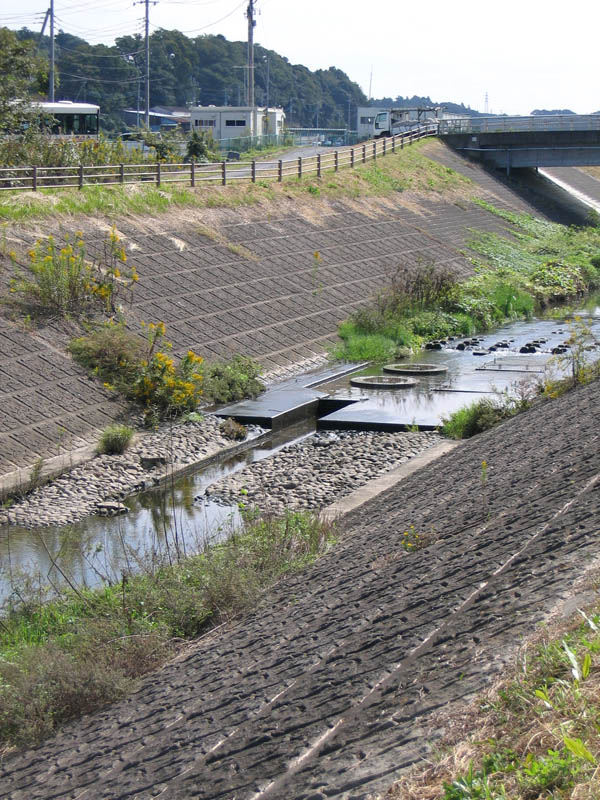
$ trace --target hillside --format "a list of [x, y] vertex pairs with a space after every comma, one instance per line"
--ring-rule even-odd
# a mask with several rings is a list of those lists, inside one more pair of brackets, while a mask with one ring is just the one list
[[[210, 361], [238, 352], [258, 359], [268, 371], [321, 355], [336, 335], [337, 325], [389, 281], [390, 272], [399, 264], [408, 270], [425, 260], [447, 267], [464, 277], [473, 269], [465, 250], [474, 230], [504, 232], [507, 223], [472, 201], [479, 196], [497, 207], [555, 216], [557, 207], [535, 200], [462, 159], [436, 140], [367, 166], [323, 178], [266, 185], [215, 187], [176, 195], [150, 191], [155, 204], [142, 214], [141, 192], [107, 192], [89, 217], [68, 209], [69, 193], [17, 197], [18, 211], [24, 214], [41, 202], [40, 217], [5, 225], [5, 245], [0, 276], [3, 293], [7, 295], [12, 268], [8, 251], [24, 254], [38, 238], [52, 234], [59, 240], [79, 229], [91, 254], [100, 254], [112, 223], [140, 277], [126, 315], [135, 331], [142, 321], [164, 322], [176, 354], [192, 348]], [[67, 341], [80, 330], [78, 325], [51, 320], [42, 324], [25, 323], [5, 306], [0, 321], [3, 424], [0, 433], [0, 472], [21, 481], [21, 470], [37, 460], [87, 447], [123, 408], [100, 381], [94, 381], [66, 354]], [[86, 206], [86, 191], [72, 196]]]

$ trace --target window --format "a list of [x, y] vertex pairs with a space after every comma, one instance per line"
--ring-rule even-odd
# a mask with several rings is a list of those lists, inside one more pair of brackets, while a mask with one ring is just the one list
[[215, 120], [211, 119], [196, 119], [194, 123], [196, 128], [197, 127], [215, 127]]
[[362, 116], [360, 119], [360, 124], [372, 124], [374, 120], [374, 116]]
[[226, 128], [227, 127], [245, 127], [246, 125], [246, 121], [242, 119], [243, 120], [237, 120], [229, 119], [225, 121]]

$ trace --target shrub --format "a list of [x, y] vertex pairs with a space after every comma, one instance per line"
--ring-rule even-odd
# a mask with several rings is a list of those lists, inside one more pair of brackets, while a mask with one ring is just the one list
[[129, 387], [123, 387], [128, 397], [146, 408], [146, 423], [153, 422], [157, 416], [179, 415], [187, 411], [194, 411], [202, 394], [201, 386], [203, 378], [201, 371], [202, 357], [189, 350], [181, 361], [176, 364], [174, 358], [168, 354], [172, 344], [165, 339], [166, 328], [163, 322], [147, 324], [147, 343], [145, 356], [139, 364], [134, 381]]
[[75, 360], [80, 364], [91, 371], [104, 381], [116, 386], [131, 384], [135, 378], [139, 364], [143, 357], [144, 351], [144, 340], [128, 330], [122, 322], [118, 323], [110, 321], [100, 325], [83, 336], [73, 339], [69, 345], [69, 349]]
[[227, 418], [219, 425], [219, 430], [224, 437], [231, 440], [236, 441], [236, 440], [241, 441], [245, 439], [247, 435], [247, 428], [243, 425], [231, 418]]
[[131, 685], [124, 675], [115, 673], [106, 662], [99, 647], [93, 658], [76, 658], [57, 644], [50, 642], [43, 647], [29, 645], [20, 652], [18, 662], [8, 660], [0, 662], [0, 738], [17, 745], [29, 745], [49, 736], [63, 723], [73, 718], [95, 710], [99, 707], [122, 696]]
[[214, 141], [203, 132], [193, 129], [186, 143], [186, 155], [185, 160], [188, 161], [194, 160], [199, 161], [215, 161], [217, 157], [213, 151], [214, 145]]
[[203, 369], [204, 383], [204, 396], [207, 401], [214, 403], [226, 403], [257, 396], [266, 388], [259, 378], [261, 367], [257, 362], [248, 357], [236, 354], [227, 362], [221, 362], [205, 365]]
[[152, 561], [145, 573], [124, 577], [121, 583], [95, 590], [79, 589], [46, 604], [39, 603], [33, 589], [30, 601], [20, 593], [20, 606], [9, 608], [0, 625], [0, 743], [31, 745], [55, 731], [64, 722], [122, 697], [132, 686], [132, 679], [156, 667], [172, 653], [174, 637], [194, 637], [206, 628], [250, 607], [267, 587], [284, 574], [296, 571], [317, 558], [333, 542], [333, 529], [314, 515], [295, 511], [280, 518], [264, 518], [245, 511], [241, 528], [220, 542], [205, 547], [201, 554], [189, 558], [165, 559], [160, 551], [152, 554]]
[[[120, 240], [113, 228], [103, 246], [102, 256], [98, 262], [88, 260], [81, 232], [76, 232], [73, 243], [68, 236], [64, 247], [58, 248], [52, 235], [45, 241], [38, 240], [29, 253], [29, 274], [17, 269], [17, 276], [11, 281], [10, 292], [27, 309], [39, 314], [58, 314], [86, 312], [99, 303], [106, 311], [114, 312], [117, 297], [126, 289], [130, 289], [139, 278], [134, 268], [126, 268], [127, 255], [120, 244]], [[14, 262], [17, 263], [15, 254], [11, 254]]]
[[529, 407], [531, 403], [531, 393], [525, 390], [520, 392], [520, 396], [516, 397], [505, 396], [500, 400], [494, 400], [487, 398], [483, 398], [459, 409], [443, 422], [442, 432], [447, 436], [454, 439], [460, 439], [469, 438], [492, 427], [498, 423], [513, 416]]
[[18, 296], [24, 306], [39, 313], [58, 314], [69, 312], [80, 312], [91, 306], [94, 299], [92, 289], [94, 278], [92, 267], [86, 261], [82, 238], [76, 238], [74, 245], [69, 243], [63, 248], [58, 249], [52, 236], [45, 242], [37, 241], [34, 247], [29, 251], [31, 276], [19, 271], [16, 278], [11, 281], [10, 292]]
[[411, 310], [428, 309], [447, 306], [455, 299], [458, 289], [458, 280], [456, 274], [446, 267], [439, 266], [432, 262], [425, 263], [421, 260], [414, 269], [409, 270], [399, 264], [391, 278], [390, 286], [378, 295], [376, 302], [377, 307], [382, 311], [386, 311], [395, 315], [404, 314]]
[[126, 329], [123, 323], [107, 322], [85, 335], [71, 341], [69, 348], [75, 360], [103, 380], [107, 388], [115, 389], [128, 399], [145, 407], [147, 424], [155, 424], [160, 418], [194, 412], [201, 397], [212, 403], [224, 403], [257, 396], [264, 388], [264, 384], [259, 380], [260, 364], [247, 357], [236, 355], [229, 361], [206, 365], [201, 357], [190, 349], [178, 363], [170, 353], [172, 346], [166, 339], [166, 328], [163, 322], [144, 324], [146, 340]]
[[126, 451], [130, 444], [134, 434], [134, 430], [129, 426], [122, 424], [115, 424], [108, 426], [102, 433], [97, 448], [98, 452], [102, 454], [121, 454]]
[[507, 318], [520, 317], [530, 318], [533, 314], [535, 305], [533, 297], [514, 285], [503, 283], [499, 283], [491, 293], [490, 299], [498, 312], [497, 316], [499, 321]]

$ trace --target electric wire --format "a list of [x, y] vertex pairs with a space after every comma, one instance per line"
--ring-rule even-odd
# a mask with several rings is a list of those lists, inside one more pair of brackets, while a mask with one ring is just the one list
[[[246, 5], [246, 0], [243, 0], [243, 2], [236, 6], [228, 13], [224, 16], [217, 20], [204, 26], [197, 28], [184, 30], [180, 30], [179, 32], [185, 34], [200, 32], [216, 25], [232, 16], [235, 13], [241, 8]], [[162, 27], [157, 25], [151, 24], [154, 29], [158, 29]]]

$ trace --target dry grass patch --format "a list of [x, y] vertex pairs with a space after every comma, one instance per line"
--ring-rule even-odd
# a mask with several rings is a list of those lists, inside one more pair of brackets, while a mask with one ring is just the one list
[[598, 800], [600, 796], [600, 615], [597, 608], [588, 614], [581, 612], [568, 622], [545, 629], [534, 637], [521, 652], [511, 673], [473, 705], [442, 721], [451, 731], [435, 758], [416, 766], [377, 800], [546, 800]]

